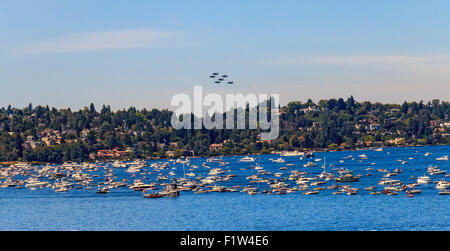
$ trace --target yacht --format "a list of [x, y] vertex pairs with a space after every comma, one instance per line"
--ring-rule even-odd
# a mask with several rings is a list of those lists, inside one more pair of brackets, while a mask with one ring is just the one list
[[428, 173], [431, 175], [442, 175], [446, 173], [446, 171], [444, 170], [439, 169], [438, 167], [434, 167], [430, 166], [429, 168], [428, 166]]
[[98, 194], [105, 194], [110, 192], [109, 188], [107, 187], [101, 187], [103, 188], [99, 188], [96, 192]]
[[167, 185], [164, 190], [158, 194], [166, 197], [175, 197], [179, 196], [179, 192], [176, 184], [169, 184], [171, 185]]
[[312, 162], [308, 162], [308, 163], [303, 166], [306, 167], [314, 167], [318, 165]]
[[129, 163], [129, 165], [135, 165], [146, 166], [147, 162], [146, 164], [146, 161], [138, 159], [134, 160], [134, 161]]
[[419, 184], [428, 184], [432, 182], [431, 178], [427, 176], [422, 176], [418, 178], [417, 181]]
[[129, 167], [126, 171], [128, 173], [134, 173], [141, 172], [141, 168], [142, 167], [133, 165]]
[[438, 158], [435, 159], [438, 161], [448, 161], [449, 160], [448, 155]]
[[216, 169], [211, 169], [209, 173], [209, 175], [217, 175], [225, 173], [225, 171], [223, 171], [223, 170], [219, 168], [214, 168]]
[[18, 163], [11, 165], [11, 167], [21, 169], [27, 169], [32, 168], [30, 167], [32, 166], [27, 163], [22, 162], [18, 162]]
[[244, 157], [241, 159], [240, 158], [240, 162], [254, 162], [257, 160], [253, 157], [248, 156]]
[[206, 162], [211, 163], [219, 162], [223, 162], [222, 158], [216, 157], [211, 157], [207, 159]]
[[49, 182], [41, 181], [40, 181], [36, 178], [31, 178], [26, 181], [28, 183], [24, 186], [27, 188], [36, 188], [45, 186], [50, 183]]
[[305, 156], [305, 153], [304, 152], [300, 152], [296, 150], [297, 151], [285, 151], [280, 154], [280, 156], [285, 157]]
[[113, 167], [116, 168], [126, 168], [127, 166], [128, 165], [120, 161], [114, 161], [112, 164]]
[[135, 180], [133, 185], [129, 187], [131, 188], [130, 189], [134, 190], [135, 191], [143, 191], [144, 189], [153, 188], [154, 188], [154, 185], [150, 184], [146, 184], [144, 183], [140, 180]]
[[280, 157], [281, 158], [275, 159], [277, 160], [272, 160], [273, 163], [285, 163], [285, 160], [284, 159]]
[[436, 189], [440, 190], [444, 190], [450, 188], [450, 182], [449, 182], [443, 180], [439, 181], [436, 185]]

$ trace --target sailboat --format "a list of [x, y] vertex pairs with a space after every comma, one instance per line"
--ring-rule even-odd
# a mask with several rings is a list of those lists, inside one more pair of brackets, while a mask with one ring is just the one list
[[319, 178], [323, 178], [324, 179], [329, 180], [335, 177], [330, 173], [327, 173], [326, 170], [326, 157], [324, 157], [324, 161], [322, 167], [320, 167], [324, 170], [323, 171], [319, 176]]

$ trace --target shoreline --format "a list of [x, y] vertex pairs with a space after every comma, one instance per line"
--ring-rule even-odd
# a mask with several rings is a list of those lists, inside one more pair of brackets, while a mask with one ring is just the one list
[[[240, 157], [244, 156], [267, 155], [272, 155], [277, 153], [249, 153], [251, 154], [239, 155], [215, 155], [193, 156], [183, 156], [175, 158], [149, 158], [145, 159], [145, 158], [128, 159], [124, 160], [118, 159], [112, 159], [83, 161], [79, 163], [94, 163], [98, 161], [103, 162], [118, 161], [147, 160], [162, 160], [181, 159], [185, 159], [186, 157], [193, 158], [206, 158], [218, 156], [225, 157]], [[449, 144], [435, 144], [431, 145], [427, 145], [405, 146], [394, 146], [372, 147], [363, 148], [345, 149], [336, 150], [322, 149], [311, 149], [300, 151], [301, 152], [313, 152], [317, 153], [334, 152], [351, 152], [368, 150], [372, 150], [382, 148], [383, 150], [387, 148], [405, 148], [422, 147], [445, 146], [450, 146]], [[32, 165], [57, 164], [61, 164], [65, 163], [47, 162], [39, 162], [35, 161], [31, 162], [21, 161], [8, 161], [6, 162], [0, 162], [0, 167], [4, 167], [9, 166], [13, 164], [20, 163], [26, 163]], [[68, 162], [77, 163], [76, 161], [66, 161]], [[296, 151], [294, 150], [288, 150], [291, 151]]]

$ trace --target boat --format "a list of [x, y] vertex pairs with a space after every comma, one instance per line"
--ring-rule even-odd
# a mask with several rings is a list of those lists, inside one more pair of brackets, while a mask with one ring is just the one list
[[302, 194], [305, 195], [315, 195], [319, 193], [320, 192], [316, 190], [314, 191], [308, 191]]
[[222, 158], [218, 157], [211, 157], [207, 159], [206, 162], [211, 163], [216, 163], [223, 162]]
[[318, 165], [312, 162], [308, 162], [307, 164], [304, 164], [304, 167], [315, 167]]
[[417, 181], [419, 184], [428, 184], [432, 182], [431, 178], [427, 176], [422, 176], [418, 178]]
[[135, 191], [143, 191], [144, 189], [153, 188], [154, 188], [154, 185], [150, 184], [146, 184], [144, 183], [140, 180], [135, 180], [133, 185], [129, 187], [131, 188], [130, 189], [134, 190]]
[[450, 190], [444, 190], [446, 191], [441, 191], [437, 193], [440, 195], [450, 195]]
[[428, 166], [428, 173], [431, 175], [442, 175], [446, 173], [446, 171], [444, 170], [442, 170], [437, 167], [430, 166], [429, 168]]
[[305, 158], [313, 158], [314, 157], [314, 153], [312, 152], [308, 152], [305, 154]]
[[224, 173], [226, 172], [219, 168], [213, 168], [215, 169], [211, 169], [209, 173], [209, 175], [219, 175]]
[[449, 160], [448, 155], [445, 155], [445, 156], [438, 158], [435, 159], [438, 161], [448, 161]]
[[127, 166], [127, 164], [120, 161], [114, 161], [111, 165], [115, 168], [126, 168]]
[[150, 194], [144, 193], [144, 198], [149, 198], [153, 199], [155, 198], [159, 198], [163, 197], [163, 195], [155, 193], [148, 193]]
[[297, 151], [297, 150], [295, 151], [283, 151], [280, 155], [280, 156], [285, 157], [290, 157], [301, 156], [305, 156], [305, 153], [303, 152]]
[[55, 192], [64, 193], [69, 191], [69, 189], [65, 187], [61, 187], [57, 189], [56, 188]]
[[109, 188], [105, 187], [101, 188], [100, 188], [95, 192], [98, 194], [105, 194], [110, 192]]
[[159, 194], [166, 197], [175, 197], [179, 196], [179, 192], [176, 184], [169, 184], [168, 186], [167, 184], [163, 191], [162, 190]]
[[351, 174], [347, 174], [345, 175], [344, 175], [336, 179], [337, 182], [345, 183], [354, 182], [358, 182], [359, 180], [359, 178], [354, 176]]
[[450, 182], [443, 180], [439, 181], [438, 181], [436, 185], [436, 189], [441, 190], [445, 190], [450, 188]]
[[238, 161], [241, 162], [254, 162], [257, 160], [253, 157], [247, 156], [242, 158]]
[[141, 166], [132, 165], [125, 171], [128, 173], [134, 173], [141, 172]]
[[284, 159], [280, 157], [281, 158], [275, 159], [277, 160], [272, 160], [273, 163], [285, 163], [285, 160]]
[[24, 186], [27, 188], [37, 188], [46, 186], [50, 182], [40, 181], [36, 178], [31, 178], [25, 181], [28, 183]]

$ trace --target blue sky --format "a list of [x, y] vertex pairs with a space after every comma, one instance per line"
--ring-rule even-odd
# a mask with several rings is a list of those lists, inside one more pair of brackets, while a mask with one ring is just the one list
[[[127, 106], [169, 108], [171, 97], [176, 93], [192, 93], [194, 85], [203, 85], [206, 92], [279, 93], [283, 104], [293, 100], [301, 100], [355, 96], [356, 100], [366, 100], [397, 103], [410, 100], [450, 99], [450, 1], [422, 1], [410, 0], [383, 1], [345, 0], [313, 1], [285, 0], [281, 1], [255, 0], [226, 1], [178, 0], [167, 1], [55, 0], [1, 0], [0, 7], [0, 106], [13, 105], [22, 107], [29, 103], [63, 107], [80, 108], [93, 102], [98, 106], [109, 103], [116, 110]], [[217, 71], [229, 73], [236, 86], [214, 86], [209, 82], [208, 73]]]

